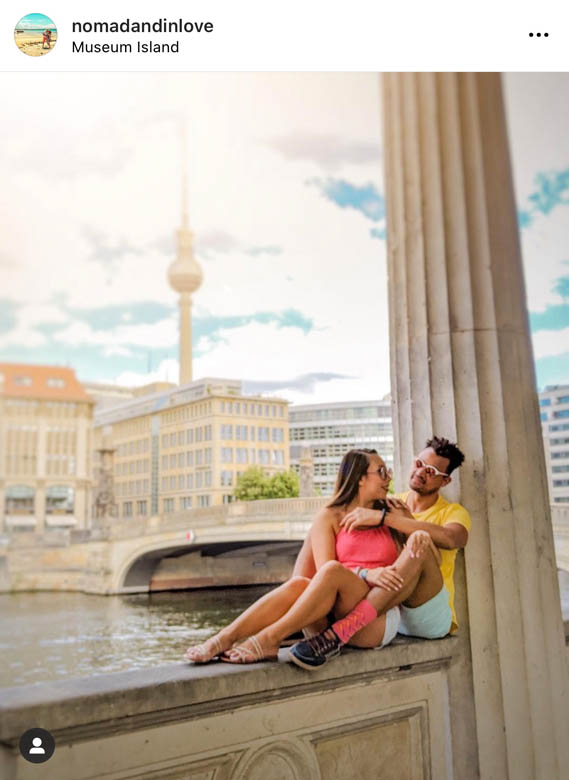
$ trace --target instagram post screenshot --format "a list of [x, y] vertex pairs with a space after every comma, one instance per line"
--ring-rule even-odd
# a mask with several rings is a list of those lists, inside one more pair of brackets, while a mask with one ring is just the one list
[[5, 0], [0, 12], [0, 780], [564, 780], [569, 771], [569, 18], [558, 4], [408, 2], [391, 6], [367, 0], [272, 3], [255, 0], [27, 2]]

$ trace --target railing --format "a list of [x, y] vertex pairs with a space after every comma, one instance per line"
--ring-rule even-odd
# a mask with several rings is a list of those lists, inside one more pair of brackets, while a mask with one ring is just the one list
[[326, 498], [292, 498], [231, 503], [219, 506], [192, 509], [187, 511], [158, 516], [112, 519], [106, 520], [101, 527], [101, 532], [105, 538], [114, 540], [162, 533], [187, 529], [187, 530], [208, 527], [215, 525], [234, 525], [256, 523], [276, 522], [288, 520], [296, 520], [303, 522], [312, 517], [326, 504]]

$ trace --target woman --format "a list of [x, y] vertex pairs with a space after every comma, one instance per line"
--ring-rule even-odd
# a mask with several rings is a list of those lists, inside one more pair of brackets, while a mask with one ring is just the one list
[[[317, 572], [313, 578], [295, 576], [257, 601], [228, 626], [202, 644], [188, 648], [187, 659], [201, 664], [216, 658], [233, 663], [249, 663], [266, 659], [276, 659], [280, 644], [287, 636], [308, 626], [318, 631], [330, 610], [338, 618], [343, 618], [366, 596], [370, 588], [359, 574], [360, 570], [374, 569], [383, 589], [398, 592], [404, 581], [392, 567], [400, 551], [400, 544], [394, 532], [385, 526], [355, 531], [344, 530], [340, 525], [342, 518], [357, 507], [373, 507], [386, 496], [392, 474], [375, 450], [358, 449], [349, 451], [342, 460], [333, 498], [317, 516], [311, 530], [312, 546]], [[360, 647], [385, 646], [395, 637], [399, 621], [399, 608], [395, 607], [366, 624], [349, 642]]]

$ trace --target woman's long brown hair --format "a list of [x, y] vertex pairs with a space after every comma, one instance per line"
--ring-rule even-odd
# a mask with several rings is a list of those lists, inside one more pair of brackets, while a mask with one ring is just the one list
[[333, 496], [326, 506], [329, 508], [346, 506], [357, 496], [359, 489], [359, 481], [367, 472], [369, 464], [369, 455], [379, 455], [375, 449], [367, 449], [361, 448], [348, 451], [344, 456], [340, 465]]

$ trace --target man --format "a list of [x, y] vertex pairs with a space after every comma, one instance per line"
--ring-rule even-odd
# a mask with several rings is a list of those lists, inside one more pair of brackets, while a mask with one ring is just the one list
[[[409, 482], [409, 491], [388, 501], [388, 511], [357, 508], [344, 517], [340, 524], [347, 530], [357, 532], [357, 528], [372, 527], [383, 523], [408, 537], [408, 544], [393, 566], [357, 572], [371, 587], [365, 600], [356, 606], [354, 611], [319, 634], [291, 647], [291, 661], [304, 668], [311, 669], [320, 667], [330, 658], [340, 653], [341, 647], [349, 641], [354, 645], [366, 646], [357, 640], [364, 635], [365, 629], [362, 620], [370, 622], [399, 604], [401, 615], [399, 633], [427, 638], [439, 638], [457, 629], [454, 605], [454, 565], [457, 551], [466, 545], [471, 524], [467, 510], [459, 504], [446, 501], [438, 492], [451, 482], [451, 473], [463, 463], [464, 457], [458, 446], [444, 438], [433, 436], [415, 459]], [[295, 574], [308, 571], [312, 567], [310, 543], [308, 539], [298, 558]], [[393, 576], [389, 588], [386, 587], [386, 570]]]

